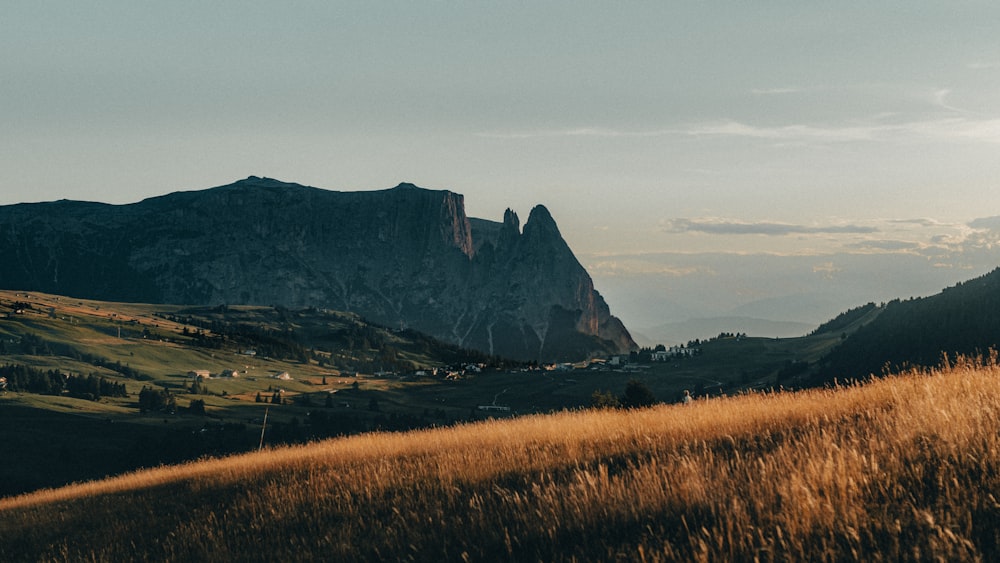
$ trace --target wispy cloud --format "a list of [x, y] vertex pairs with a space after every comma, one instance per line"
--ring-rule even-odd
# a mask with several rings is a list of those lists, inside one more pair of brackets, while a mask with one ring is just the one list
[[885, 221], [891, 224], [913, 225], [921, 227], [935, 227], [946, 226], [949, 224], [930, 218], [911, 218], [907, 219], [888, 219]]
[[945, 118], [889, 123], [878, 120], [845, 124], [820, 125], [810, 124], [796, 124], [776, 126], [757, 126], [733, 120], [699, 124], [690, 127], [684, 132], [692, 136], [741, 137], [790, 142], [833, 142], [886, 141], [908, 139], [920, 139], [944, 141], [971, 140], [990, 142], [1000, 142], [1000, 119], [976, 119], [969, 117]]
[[684, 132], [689, 136], [739, 137], [781, 141], [814, 141], [837, 142], [874, 140], [882, 131], [883, 127], [865, 126], [818, 126], [802, 124], [795, 124], [779, 126], [757, 126], [733, 120], [727, 120], [693, 125]]
[[946, 110], [961, 113], [968, 113], [968, 111], [962, 108], [960, 108], [949, 103], [948, 99], [952, 92], [950, 89], [945, 88], [943, 89], [938, 89], [931, 94], [931, 102], [936, 106]]
[[827, 261], [819, 264], [814, 264], [812, 268], [812, 272], [820, 275], [826, 279], [833, 279], [837, 273], [842, 272], [841, 268], [837, 266], [831, 261]]
[[697, 232], [718, 235], [753, 235], [782, 236], [800, 234], [869, 234], [879, 232], [873, 227], [853, 224], [833, 225], [802, 225], [772, 222], [748, 222], [719, 219], [704, 219], [676, 218], [663, 221], [661, 227], [663, 231], [671, 233], [686, 233]]
[[947, 104], [948, 90], [939, 90], [930, 95], [934, 105], [964, 114], [956, 117], [889, 121], [886, 116], [840, 123], [800, 123], [766, 126], [730, 119], [701, 122], [670, 128], [646, 129], [631, 129], [607, 127], [581, 127], [512, 131], [486, 131], [475, 133], [477, 137], [510, 140], [546, 138], [655, 138], [659, 137], [744, 138], [786, 143], [799, 143], [894, 142], [910, 140], [926, 140], [947, 142], [970, 141], [1000, 143], [1000, 118], [980, 118], [967, 115], [965, 111]]
[[871, 250], [897, 252], [923, 249], [923, 245], [918, 242], [902, 240], [868, 240], [845, 245], [846, 248], [869, 251]]

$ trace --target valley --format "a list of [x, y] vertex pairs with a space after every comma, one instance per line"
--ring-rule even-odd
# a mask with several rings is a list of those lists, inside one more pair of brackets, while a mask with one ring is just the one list
[[[595, 391], [621, 395], [629, 381], [641, 381], [659, 402], [679, 402], [685, 389], [701, 396], [806, 384], [800, 374], [788, 372], [789, 366], [815, 362], [840, 340], [840, 333], [781, 339], [730, 336], [699, 342], [695, 354], [656, 363], [641, 355], [594, 358], [591, 362], [542, 366], [508, 361], [445, 344], [411, 331], [394, 331], [366, 323], [355, 315], [331, 311], [242, 306], [196, 307], [107, 302], [17, 291], [0, 291], [0, 366], [25, 366], [40, 373], [52, 371], [65, 377], [92, 377], [123, 385], [127, 396], [73, 397], [61, 386], [56, 393], [30, 392], [9, 381], [0, 396], [0, 416], [5, 427], [17, 429], [9, 439], [22, 462], [3, 467], [0, 493], [9, 494], [117, 473], [128, 469], [256, 449], [261, 444], [274, 445], [377, 430], [409, 430], [493, 418], [555, 412], [589, 407]], [[172, 407], [144, 412], [139, 398], [144, 389], [169, 395]], [[192, 378], [190, 372], [207, 372], [208, 378]], [[73, 462], [52, 464], [54, 458]], [[229, 369], [235, 376], [221, 377]]]

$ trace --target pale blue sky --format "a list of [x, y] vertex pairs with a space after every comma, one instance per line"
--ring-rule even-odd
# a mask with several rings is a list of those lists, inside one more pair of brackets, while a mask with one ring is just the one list
[[[734, 261], [709, 252], [765, 253], [793, 257], [819, 276], [845, 276], [843, 303], [852, 307], [864, 279], [882, 279], [884, 292], [909, 291], [900, 270], [872, 271], [872, 262], [834, 258], [875, 254], [927, 263], [924, 287], [924, 294], [1000, 265], [998, 222], [974, 220], [1000, 215], [1000, 6], [992, 2], [458, 2], [82, 2], [6, 1], [0, 28], [0, 203], [70, 199], [125, 203], [178, 190], [207, 188], [255, 174], [336, 190], [382, 189], [404, 181], [465, 194], [469, 215], [499, 220], [508, 206], [525, 216], [536, 202], [549, 207], [567, 239], [609, 300], [631, 326], [656, 322], [648, 303], [670, 292], [669, 300], [731, 303], [733, 295], [749, 295], [743, 302], [781, 297], [782, 280], [750, 281], [726, 295], [710, 295], [711, 278], [740, 276]], [[664, 252], [700, 255], [697, 268]], [[725, 313], [704, 307], [688, 315]]]

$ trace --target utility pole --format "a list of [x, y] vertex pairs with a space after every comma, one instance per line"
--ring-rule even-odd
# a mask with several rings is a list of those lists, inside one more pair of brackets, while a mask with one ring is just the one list
[[266, 425], [267, 418], [269, 407], [266, 407], [265, 410], [265, 415], [264, 415], [262, 427], [260, 439], [258, 451], [262, 450]]

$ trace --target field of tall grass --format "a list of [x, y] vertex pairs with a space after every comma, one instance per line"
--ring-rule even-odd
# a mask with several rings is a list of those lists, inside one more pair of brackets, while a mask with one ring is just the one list
[[1000, 367], [994, 353], [989, 359], [962, 359], [936, 370], [904, 374], [850, 386], [800, 392], [752, 394], [637, 410], [578, 411], [401, 434], [373, 434], [157, 469], [0, 500], [0, 560], [114, 561], [258, 561], [357, 560], [478, 561], [683, 561], [1000, 560]]

